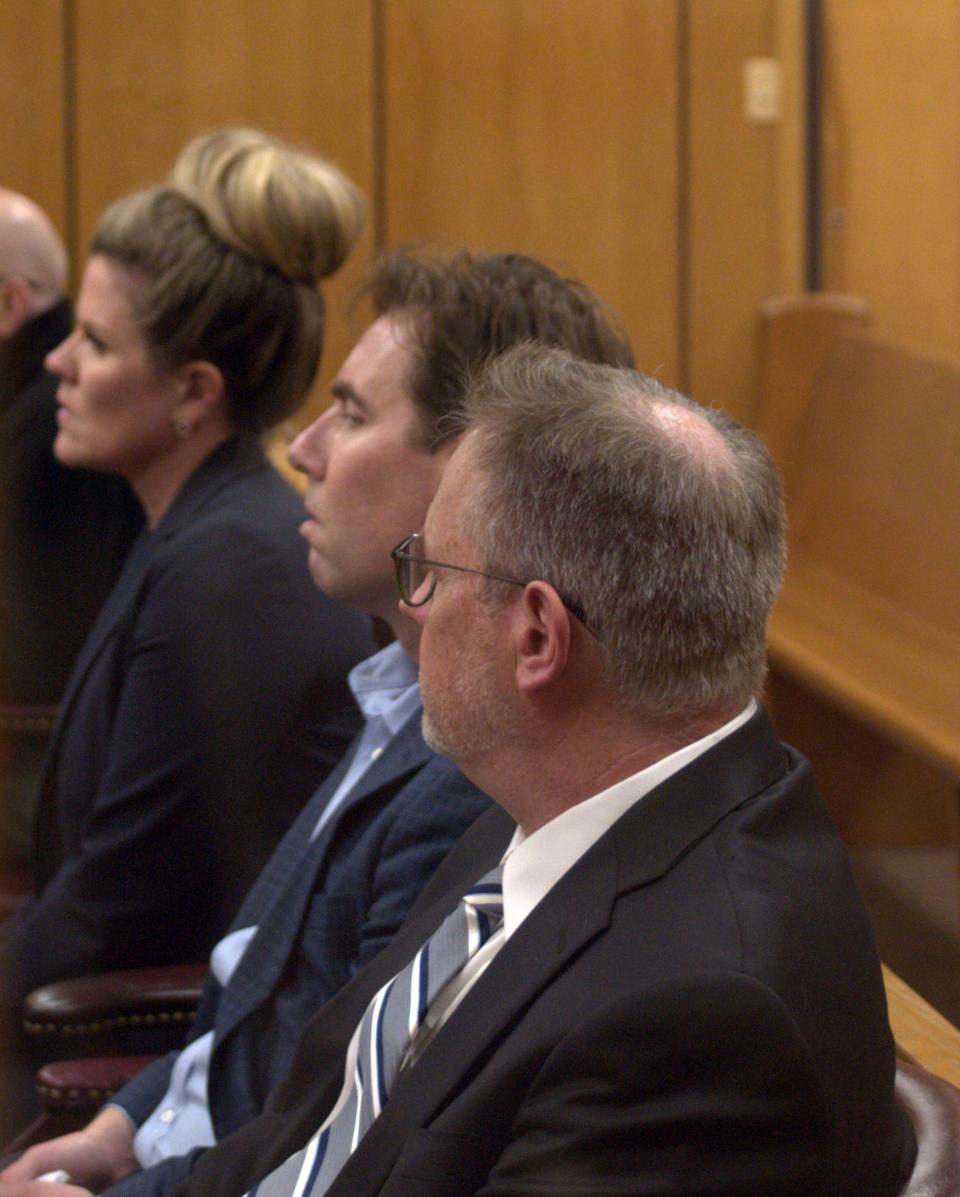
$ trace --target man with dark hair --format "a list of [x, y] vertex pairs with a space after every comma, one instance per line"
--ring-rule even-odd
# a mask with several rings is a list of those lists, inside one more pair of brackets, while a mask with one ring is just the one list
[[492, 362], [467, 398], [468, 431], [447, 466], [424, 525], [394, 549], [403, 606], [418, 626], [425, 735], [498, 803], [461, 838], [388, 948], [310, 1022], [289, 1075], [258, 1120], [199, 1159], [181, 1197], [317, 1197], [656, 1194], [690, 1197], [896, 1197], [911, 1172], [916, 1140], [893, 1095], [894, 1058], [877, 955], [845, 854], [802, 757], [778, 741], [756, 697], [763, 676], [764, 625], [783, 571], [784, 523], [776, 469], [753, 435], [630, 371], [584, 364], [564, 352], [525, 345]]
[[284, 1078], [307, 1019], [388, 943], [446, 850], [489, 802], [449, 761], [432, 753], [421, 737], [416, 665], [417, 628], [398, 613], [391, 549], [411, 525], [420, 526], [459, 437], [466, 374], [515, 343], [538, 337], [600, 360], [629, 361], [630, 349], [611, 329], [599, 303], [586, 289], [519, 255], [459, 255], [447, 264], [392, 253], [378, 263], [370, 281], [380, 314], [352, 351], [332, 386], [334, 405], [296, 439], [289, 460], [308, 477], [303, 528], [312, 576], [323, 591], [388, 623], [398, 639], [352, 672], [351, 685], [368, 722], [339, 767], [322, 786], [277, 849], [212, 958], [212, 973], [190, 1043], [131, 1082], [84, 1131], [35, 1147], [2, 1175], [7, 1184], [63, 1168], [78, 1184], [119, 1194], [160, 1194], [187, 1175], [197, 1152], [255, 1117], [271, 1087]]
[[[18, 706], [56, 705], [77, 654], [143, 522], [142, 513], [125, 480], [64, 467], [53, 456], [52, 445], [56, 432], [56, 380], [43, 369], [44, 357], [71, 332], [71, 308], [64, 295], [68, 262], [62, 242], [47, 215], [26, 196], [0, 187], [0, 701]], [[29, 830], [44, 741], [40, 736], [17, 740], [13, 758], [7, 761], [0, 805], [0, 855], [24, 864], [29, 858]]]
[[585, 361], [626, 366], [635, 364], [631, 348], [617, 325], [616, 316], [583, 283], [560, 277], [538, 261], [521, 254], [479, 255], [462, 250], [446, 262], [399, 251], [383, 255], [361, 287], [357, 299], [369, 296], [378, 316], [406, 313], [412, 316], [405, 329], [414, 350], [410, 384], [425, 441], [434, 448], [444, 443], [462, 426], [462, 401], [465, 383], [491, 345], [501, 349], [528, 340], [569, 349]]

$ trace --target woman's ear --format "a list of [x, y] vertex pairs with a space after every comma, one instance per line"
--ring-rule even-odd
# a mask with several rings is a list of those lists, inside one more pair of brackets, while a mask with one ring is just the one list
[[566, 668], [570, 649], [571, 628], [570, 624], [571, 616], [554, 588], [543, 581], [534, 581], [527, 584], [520, 602], [514, 609], [515, 626], [513, 631], [517, 688], [529, 693], [540, 689], [559, 679]]
[[203, 360], [187, 363], [176, 372], [179, 398], [176, 417], [194, 428], [199, 422], [212, 416], [226, 415], [226, 388], [221, 370], [211, 363]]

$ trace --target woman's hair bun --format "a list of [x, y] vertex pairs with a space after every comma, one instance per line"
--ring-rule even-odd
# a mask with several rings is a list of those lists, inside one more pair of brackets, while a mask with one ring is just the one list
[[356, 242], [363, 225], [366, 206], [361, 193], [337, 166], [310, 152], [289, 145], [259, 130], [233, 127], [203, 135], [190, 142], [179, 155], [170, 176], [170, 184], [192, 201], [203, 213], [215, 235], [235, 249], [265, 263], [292, 280], [314, 285], [338, 269]]

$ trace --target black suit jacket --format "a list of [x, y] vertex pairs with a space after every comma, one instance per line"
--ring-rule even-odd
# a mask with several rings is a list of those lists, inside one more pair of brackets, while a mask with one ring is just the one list
[[56, 431], [56, 380], [43, 369], [44, 356], [69, 334], [72, 321], [70, 306], [65, 301], [30, 321], [13, 337], [0, 343], [0, 696], [6, 702], [57, 704], [74, 660], [102, 604], [114, 584], [130, 546], [143, 525], [143, 512], [123, 478], [63, 467], [51, 453]]
[[[894, 1197], [909, 1171], [914, 1151], [913, 1134], [893, 1098], [894, 1059], [877, 956], [841, 845], [818, 797], [806, 762], [777, 742], [763, 712], [647, 796], [616, 823], [559, 882], [504, 947], [415, 1065], [403, 1073], [382, 1113], [330, 1189], [331, 1197], [524, 1194], [818, 1195], [824, 1197]], [[340, 1093], [345, 1047], [370, 996], [409, 958], [470, 883], [497, 860], [513, 829], [497, 810], [469, 831], [436, 875], [426, 902], [381, 956], [312, 1020], [287, 1082], [275, 1091], [262, 1118], [201, 1156], [183, 1193], [237, 1197], [305, 1143]]]
[[157, 527], [139, 538], [74, 667], [51, 739], [34, 826], [36, 898], [5, 927], [3, 977], [13, 996], [63, 976], [205, 958], [303, 802], [343, 753], [360, 719], [346, 683], [346, 672], [371, 649], [366, 620], [315, 591], [297, 529], [302, 512], [298, 498], [255, 447], [228, 441], [193, 474]]

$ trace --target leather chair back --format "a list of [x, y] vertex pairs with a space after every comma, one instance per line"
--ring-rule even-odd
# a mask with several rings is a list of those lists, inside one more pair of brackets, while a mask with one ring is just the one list
[[908, 1112], [917, 1136], [918, 1156], [909, 1181], [900, 1197], [957, 1197], [960, 1192], [960, 1091], [948, 1082], [916, 1065], [897, 1060], [896, 1091], [898, 1099]]

